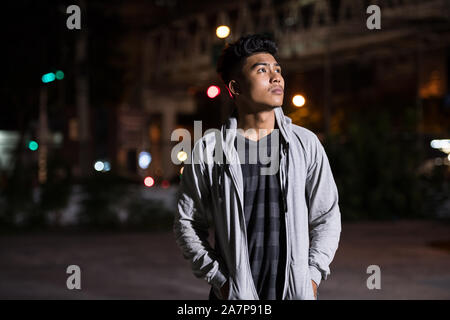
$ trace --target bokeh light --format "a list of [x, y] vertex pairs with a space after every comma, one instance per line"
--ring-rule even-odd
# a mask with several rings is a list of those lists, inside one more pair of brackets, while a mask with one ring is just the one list
[[149, 176], [145, 178], [144, 181], [145, 186], [150, 187], [152, 187], [153, 186], [155, 181], [154, 180], [152, 177]]
[[218, 86], [212, 85], [207, 90], [207, 96], [212, 99], [216, 97], [220, 94], [220, 88]]
[[216, 29], [216, 33], [217, 37], [223, 39], [228, 37], [230, 33], [230, 28], [228, 26], [222, 25]]
[[296, 107], [300, 107], [304, 106], [305, 102], [305, 98], [301, 95], [295, 95], [292, 100], [293, 103]]

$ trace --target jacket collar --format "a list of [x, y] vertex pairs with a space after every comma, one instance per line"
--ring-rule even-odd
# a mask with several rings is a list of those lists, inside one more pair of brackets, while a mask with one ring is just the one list
[[[277, 124], [285, 141], [289, 144], [289, 138], [291, 131], [291, 126], [292, 121], [289, 117], [285, 116], [282, 107], [276, 107], [274, 110]], [[236, 134], [237, 124], [237, 109], [235, 108], [230, 116], [227, 120], [225, 124], [223, 124], [221, 128], [223, 139], [228, 143], [229, 140], [233, 140]]]
[[[234, 147], [234, 141], [236, 136], [237, 128], [237, 109], [235, 108], [231, 115], [227, 120], [221, 127], [222, 138], [223, 150], [228, 159], [234, 159], [237, 157], [237, 153], [233, 153]], [[289, 117], [285, 116], [282, 107], [276, 107], [274, 110], [277, 124], [285, 144], [288, 145], [292, 130], [291, 125], [292, 121]]]

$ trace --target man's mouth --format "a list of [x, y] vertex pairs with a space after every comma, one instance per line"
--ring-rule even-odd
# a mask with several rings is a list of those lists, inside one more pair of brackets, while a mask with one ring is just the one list
[[280, 87], [276, 87], [274, 88], [269, 91], [273, 94], [275, 94], [279, 95], [283, 94], [283, 89]]

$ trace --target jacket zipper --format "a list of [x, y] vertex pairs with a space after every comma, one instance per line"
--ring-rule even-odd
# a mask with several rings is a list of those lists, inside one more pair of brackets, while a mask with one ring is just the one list
[[[243, 228], [244, 232], [244, 238], [245, 244], [244, 248], [246, 255], [246, 262], [250, 276], [250, 281], [252, 290], [258, 300], [259, 300], [259, 296], [258, 296], [251, 272], [251, 268], [249, 260], [248, 244], [247, 237], [247, 231], [245, 227]], [[243, 207], [243, 201], [241, 197], [241, 192], [235, 179], [235, 177], [230, 169], [228, 164], [224, 165], [226, 166], [231, 177], [234, 185], [235, 187], [238, 192], [239, 202], [241, 209], [241, 221], [245, 221], [245, 217], [242, 215], [244, 214]]]
[[283, 182], [286, 178], [288, 171], [288, 167], [289, 161], [288, 163], [289, 151], [289, 146], [288, 143], [285, 149], [284, 147], [284, 160], [286, 164], [285, 166], [285, 171], [282, 178], [280, 173], [280, 183], [283, 200], [283, 213], [285, 222], [286, 244], [286, 255], [285, 278], [283, 291], [282, 298], [284, 300], [286, 296], [289, 279], [290, 250], [289, 225], [289, 220], [287, 204], [287, 198], [285, 186]]

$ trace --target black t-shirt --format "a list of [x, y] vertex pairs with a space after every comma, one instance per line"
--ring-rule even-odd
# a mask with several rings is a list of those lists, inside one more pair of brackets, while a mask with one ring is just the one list
[[[281, 299], [284, 280], [285, 267], [284, 246], [285, 241], [284, 218], [281, 208], [281, 191], [279, 177], [279, 140], [275, 142], [276, 134], [271, 133], [256, 141], [248, 139], [237, 132], [235, 143], [241, 162], [244, 186], [244, 210], [247, 234], [249, 256], [252, 276], [260, 299], [270, 300]], [[275, 174], [261, 174], [261, 168], [270, 167], [270, 162], [266, 163], [268, 158], [272, 161], [276, 161], [277, 166]], [[277, 158], [277, 160], [271, 158], [271, 148]], [[238, 149], [245, 146], [244, 150]]]

